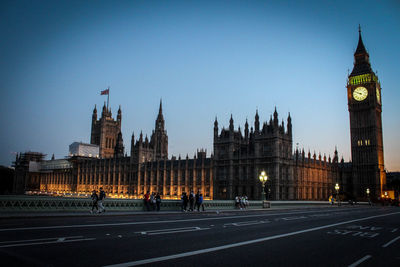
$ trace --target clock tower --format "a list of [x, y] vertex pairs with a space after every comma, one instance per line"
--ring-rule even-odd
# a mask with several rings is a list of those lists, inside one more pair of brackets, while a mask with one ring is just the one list
[[375, 198], [381, 195], [383, 189], [386, 184], [386, 174], [384, 170], [383, 140], [382, 131], [382, 122], [381, 117], [382, 107], [381, 90], [380, 83], [376, 74], [372, 71], [369, 59], [369, 55], [364, 46], [361, 35], [361, 30], [359, 27], [359, 39], [357, 48], [354, 54], [354, 66], [352, 71], [348, 78], [347, 86], [348, 106], [350, 121], [351, 146], [352, 164], [353, 193], [356, 198], [368, 197], [366, 191], [369, 187], [371, 198]]

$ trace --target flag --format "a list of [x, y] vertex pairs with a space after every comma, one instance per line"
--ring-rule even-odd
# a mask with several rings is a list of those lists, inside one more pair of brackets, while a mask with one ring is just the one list
[[102, 91], [101, 90], [101, 95], [109, 95], [109, 89], [107, 89]]

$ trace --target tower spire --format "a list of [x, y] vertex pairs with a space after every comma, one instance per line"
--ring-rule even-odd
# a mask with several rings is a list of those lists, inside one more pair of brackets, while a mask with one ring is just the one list
[[354, 66], [352, 71], [349, 77], [358, 76], [358, 75], [367, 74], [374, 74], [371, 67], [369, 60], [369, 55], [363, 43], [361, 32], [361, 27], [359, 24], [359, 30], [358, 28], [359, 34], [359, 38], [358, 43], [354, 56], [355, 61], [354, 62]]

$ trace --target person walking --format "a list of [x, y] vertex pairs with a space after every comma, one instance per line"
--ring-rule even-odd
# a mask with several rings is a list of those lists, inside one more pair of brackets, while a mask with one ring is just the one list
[[155, 197], [156, 201], [157, 211], [160, 211], [161, 199], [160, 193], [158, 191]]
[[200, 206], [202, 209], [202, 211], [206, 211], [205, 210], [203, 202], [203, 196], [201, 193], [199, 196], [199, 202], [198, 211], [200, 211]]
[[194, 210], [194, 199], [195, 201], [194, 193], [192, 190], [189, 195], [189, 203], [190, 207], [189, 205], [189, 210], [192, 211]]
[[149, 205], [150, 199], [150, 192], [148, 191], [147, 190], [146, 194], [145, 194], [143, 199], [144, 203], [144, 208], [146, 211], [150, 211], [150, 203]]
[[90, 213], [94, 213], [93, 212], [96, 207], [97, 212], [98, 210], [98, 196], [96, 190], [93, 190], [92, 193], [91, 198], [92, 202], [91, 209]]
[[199, 201], [200, 197], [200, 191], [198, 190], [195, 196], [195, 207], [199, 213], [200, 209], [199, 211], [200, 208], [200, 199]]
[[150, 201], [151, 209], [154, 211], [156, 207], [156, 201], [155, 194], [153, 191], [152, 194], [150, 196]]
[[236, 196], [235, 199], [235, 208], [238, 209], [240, 208], [240, 203], [239, 196]]
[[188, 197], [185, 191], [184, 193], [183, 191], [182, 195], [181, 200], [182, 198], [182, 211], [186, 212], [187, 211]]
[[105, 192], [104, 192], [102, 187], [100, 187], [100, 189], [98, 201], [98, 213], [104, 212], [106, 211], [103, 205], [103, 202], [106, 196]]

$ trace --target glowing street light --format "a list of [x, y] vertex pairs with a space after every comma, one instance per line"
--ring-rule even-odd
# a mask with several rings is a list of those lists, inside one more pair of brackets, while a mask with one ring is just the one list
[[366, 191], [369, 205], [371, 205], [370, 196], [369, 198], [370, 190], [371, 189], [367, 188]]
[[262, 200], [265, 200], [265, 185], [268, 179], [268, 175], [267, 177], [265, 170], [264, 172], [263, 170], [259, 176], [259, 179], [262, 184], [262, 189], [263, 187], [262, 194]]
[[335, 188], [337, 194], [338, 202], [338, 206], [342, 205], [341, 204], [340, 202], [339, 191], [340, 188], [338, 183], [336, 183]]

